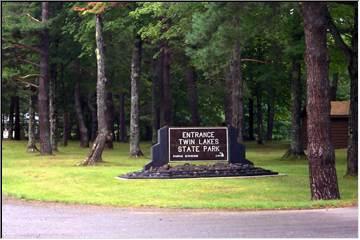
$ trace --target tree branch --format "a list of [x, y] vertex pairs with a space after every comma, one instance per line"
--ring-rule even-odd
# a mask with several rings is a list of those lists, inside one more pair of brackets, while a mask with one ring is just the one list
[[30, 64], [37, 67], [40, 67], [40, 65], [31, 61], [25, 59], [17, 58], [15, 59], [18, 61], [19, 61]]
[[[23, 48], [31, 50], [36, 52], [40, 54], [43, 54], [43, 52], [40, 48], [33, 46], [28, 45], [16, 42], [9, 40], [7, 41], [12, 44], [14, 44], [12, 45], [16, 48]], [[6, 40], [2, 39], [4, 43], [5, 41], [6, 43]]]
[[14, 77], [14, 80], [18, 81], [26, 85], [26, 87], [31, 87], [29, 86], [33, 87], [38, 88], [38, 85], [35, 84], [30, 82], [25, 81], [22, 79], [18, 77]]
[[336, 44], [342, 51], [348, 59], [350, 59], [352, 51], [350, 47], [347, 45], [346, 44], [342, 38], [340, 33], [338, 29], [334, 23], [328, 10], [327, 8], [326, 18], [327, 16], [327, 22], [328, 28], [334, 39]]
[[41, 21], [35, 18], [28, 13], [25, 15], [27, 16], [31, 19], [30, 20], [34, 21], [38, 23], [41, 23]]
[[271, 63], [269, 62], [260, 60], [247, 58], [243, 58], [242, 57], [241, 62], [256, 62], [266, 64]]
[[25, 79], [26, 79], [34, 77], [41, 77], [41, 75], [39, 74], [30, 74], [23, 76], [19, 76], [16, 78]]
[[23, 44], [18, 43], [14, 43], [13, 46], [17, 48], [25, 48], [36, 52], [40, 54], [43, 54], [43, 51], [40, 49], [36, 47]]

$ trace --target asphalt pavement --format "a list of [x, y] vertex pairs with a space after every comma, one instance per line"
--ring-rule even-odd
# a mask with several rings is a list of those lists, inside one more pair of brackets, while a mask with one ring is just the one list
[[358, 207], [312, 210], [230, 211], [186, 210], [118, 208], [80, 205], [69, 205], [53, 203], [29, 202], [10, 199], [3, 199], [2, 212], [2, 238], [9, 238], [244, 238], [248, 237], [265, 238], [300, 237], [305, 238], [310, 237], [323, 238], [321, 237], [358, 238]]

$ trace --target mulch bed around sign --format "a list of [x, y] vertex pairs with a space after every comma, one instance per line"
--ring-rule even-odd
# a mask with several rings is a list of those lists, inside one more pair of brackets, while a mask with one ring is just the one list
[[172, 166], [167, 164], [161, 167], [155, 168], [151, 168], [148, 170], [143, 170], [122, 175], [118, 176], [121, 178], [132, 179], [162, 179], [185, 178], [193, 178], [216, 177], [224, 177], [247, 176], [276, 175], [278, 175], [278, 173], [248, 164], [238, 164], [218, 163], [211, 165], [197, 165], [186, 163], [187, 164]]

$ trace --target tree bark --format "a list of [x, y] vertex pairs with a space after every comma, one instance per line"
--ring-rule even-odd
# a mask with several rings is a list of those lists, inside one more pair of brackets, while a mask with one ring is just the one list
[[87, 102], [91, 115], [91, 129], [90, 140], [93, 142], [95, 140], [97, 133], [97, 115], [96, 104], [93, 104], [93, 94], [90, 93], [88, 96], [88, 100]]
[[[49, 50], [49, 32], [48, 28], [42, 29], [41, 38], [41, 44], [40, 65], [40, 73], [38, 93], [38, 105], [39, 119], [40, 141], [40, 153], [43, 155], [47, 155], [52, 154], [52, 149], [50, 139], [50, 134], [49, 111]], [[45, 25], [48, 21], [49, 15], [49, 2], [42, 2], [42, 21]]]
[[146, 141], [152, 140], [152, 126], [150, 124], [146, 124], [145, 126], [145, 130], [144, 139]]
[[353, 176], [357, 176], [358, 172], [358, 100], [357, 91], [358, 87], [357, 59], [357, 55], [356, 58], [352, 58], [351, 66], [349, 72], [351, 71], [351, 78], [350, 101], [350, 114], [348, 131], [349, 131], [348, 147], [347, 154], [347, 175]]
[[13, 136], [14, 128], [14, 110], [15, 102], [15, 98], [13, 95], [10, 99], [10, 103], [9, 116], [9, 128], [8, 139], [12, 140], [13, 138], [14, 140], [14, 134]]
[[76, 122], [75, 127], [75, 134], [74, 138], [71, 139], [75, 140], [80, 140], [80, 127], [78, 123], [79, 122]]
[[291, 88], [291, 105], [292, 103], [291, 110], [291, 143], [290, 148], [283, 157], [283, 159], [290, 158], [301, 158], [305, 156], [303, 142], [302, 138], [301, 119], [301, 101], [302, 97], [301, 84], [301, 66], [299, 61], [294, 57], [292, 60], [292, 65]]
[[[80, 146], [81, 148], [85, 148], [89, 147], [88, 130], [85, 123], [81, 101], [80, 86], [79, 78], [81, 77], [81, 72], [80, 73], [76, 78], [75, 88], [74, 91], [75, 109], [78, 122], [80, 139]], [[78, 62], [77, 66], [77, 71], [80, 71], [80, 63]]]
[[95, 15], [96, 21], [96, 45], [97, 47], [95, 51], [96, 55], [97, 63], [97, 109], [98, 129], [98, 133], [96, 138], [94, 142], [88, 157], [82, 163], [82, 165], [93, 165], [98, 162], [102, 161], [102, 153], [104, 149], [106, 141], [109, 137], [109, 134], [106, 119], [106, 110], [107, 112], [106, 103], [106, 83], [107, 81], [105, 73], [105, 64], [104, 45], [102, 33], [102, 19], [101, 15], [97, 14]]
[[307, 125], [308, 145], [307, 147], [308, 151], [311, 196], [312, 200], [318, 200], [339, 199], [340, 195], [338, 187], [335, 165], [335, 156], [334, 149], [330, 140], [330, 91], [328, 77], [328, 67], [329, 61], [326, 43], [326, 2], [301, 2], [300, 7], [304, 23], [305, 41], [306, 45], [305, 60], [307, 67], [307, 115], [308, 121]]
[[196, 75], [195, 70], [192, 66], [188, 66], [186, 72], [187, 91], [188, 101], [190, 111], [191, 115], [191, 122], [192, 126], [199, 126], [200, 124], [200, 120], [198, 110], [198, 96], [196, 80]]
[[257, 109], [256, 114], [257, 112], [257, 143], [259, 144], [263, 144], [263, 116], [261, 102], [261, 92], [259, 88], [257, 87], [256, 93], [256, 97], [257, 105], [256, 104]]
[[331, 87], [331, 92], [330, 90], [331, 94], [330, 94], [331, 96], [331, 101], [336, 101], [337, 90], [338, 84], [339, 73], [337, 72], [333, 74], [332, 82]]
[[267, 129], [266, 140], [272, 140], [273, 136], [273, 129], [275, 113], [275, 100], [273, 95], [272, 94], [274, 93], [268, 93], [270, 94], [267, 105], [267, 112], [268, 117], [267, 120]]
[[160, 127], [164, 126], [164, 115], [165, 117], [164, 110], [164, 90], [163, 81], [164, 63], [164, 55], [163, 42], [160, 42], [159, 47], [159, 56], [157, 68], [158, 69], [157, 73], [159, 86], [159, 92], [160, 90], [159, 97], [159, 106], [160, 116], [159, 120], [160, 124]]
[[126, 135], [127, 137], [126, 128], [125, 110], [125, 93], [123, 92], [120, 93], [120, 97], [119, 102], [120, 102], [119, 117], [119, 138], [120, 142], [126, 142]]
[[345, 43], [339, 31], [336, 26], [332, 20], [330, 15], [328, 11], [326, 11], [327, 25], [330, 31], [334, 38], [335, 42], [344, 54], [348, 61], [348, 69], [349, 75], [351, 79], [350, 102], [349, 135], [347, 157], [347, 175], [352, 175], [356, 176], [358, 172], [358, 142], [357, 138], [358, 134], [357, 107], [358, 102], [357, 98], [358, 62], [358, 20], [358, 7], [356, 2], [352, 2], [353, 7], [354, 11], [354, 25], [352, 31], [351, 48]]
[[141, 39], [139, 35], [135, 39], [135, 44], [133, 50], [132, 56], [131, 73], [131, 106], [130, 129], [130, 157], [138, 157], [143, 155], [143, 154], [140, 148], [140, 139], [139, 116], [139, 82], [141, 71], [141, 56], [142, 52]]
[[113, 145], [114, 127], [114, 107], [112, 93], [108, 91], [107, 90], [106, 97], [106, 106], [107, 104], [106, 118], [109, 135], [109, 137], [106, 143], [107, 148], [109, 149], [113, 149]]
[[56, 66], [55, 64], [51, 66], [51, 73], [49, 81], [49, 107], [50, 135], [50, 139], [52, 150], [53, 151], [58, 151], [57, 144], [56, 122], [56, 116], [55, 97], [55, 92], [56, 70]]
[[[233, 68], [229, 67], [229, 71], [227, 72], [225, 77], [226, 91], [224, 102], [225, 104], [225, 121], [227, 125], [231, 125], [232, 123], [232, 99], [233, 81], [231, 73]], [[230, 61], [230, 67], [231, 65], [232, 58]]]
[[349, 134], [347, 156], [347, 175], [354, 176], [358, 176], [358, 91], [357, 93], [358, 87], [358, 21], [357, 23], [358, 15], [358, 10], [357, 3], [354, 3], [354, 25], [351, 44], [352, 45], [350, 59], [349, 58], [348, 71], [351, 79], [350, 94], [350, 109], [349, 130]]
[[5, 119], [5, 114], [1, 114], [1, 140], [3, 140], [4, 134], [3, 136], [4, 132], [5, 122], [4, 117]]
[[249, 136], [249, 140], [251, 141], [255, 140], [254, 133], [254, 107], [253, 98], [251, 97], [250, 96], [248, 105], [249, 113], [249, 133], [248, 131]]
[[[114, 141], [120, 142], [120, 120], [119, 118], [115, 118], [115, 120], [114, 124], [116, 124], [117, 128], [117, 129], [113, 131], [116, 131], [115, 135], [115, 139]], [[119, 115], [120, 117], [120, 114]]]
[[30, 93], [29, 100], [29, 108], [28, 112], [29, 116], [28, 127], [28, 137], [27, 152], [31, 152], [31, 153], [39, 151], [36, 146], [35, 131], [35, 106], [36, 96], [31, 94]]
[[15, 120], [14, 135], [14, 139], [16, 140], [20, 140], [21, 138], [21, 134], [20, 117], [20, 108], [19, 103], [20, 105], [19, 96], [15, 96], [14, 99], [14, 112]]
[[69, 133], [69, 118], [67, 94], [67, 89], [65, 88], [64, 73], [64, 65], [62, 62], [60, 65], [60, 77], [59, 81], [61, 88], [62, 92], [61, 93], [64, 100], [63, 105], [63, 116], [62, 118], [63, 120], [62, 125], [63, 123], [62, 134], [62, 138], [63, 146], [67, 146], [68, 145]]
[[241, 59], [240, 42], [237, 40], [234, 46], [233, 55], [232, 60], [230, 65], [231, 71], [231, 76], [233, 85], [232, 88], [232, 119], [231, 124], [234, 128], [238, 129], [238, 133], [237, 140], [239, 143], [243, 143], [243, 83], [241, 67]]
[[68, 114], [67, 110], [64, 110], [63, 117], [63, 146], [67, 146], [68, 145], [69, 129], [69, 112]]
[[171, 51], [167, 42], [162, 43], [161, 54], [161, 63], [162, 69], [161, 88], [162, 92], [161, 97], [162, 97], [161, 102], [161, 126], [171, 126], [171, 97], [170, 76], [170, 71], [171, 57], [170, 59]]
[[155, 73], [153, 77], [152, 86], [152, 108], [151, 112], [152, 120], [152, 142], [153, 144], [157, 143], [157, 132], [160, 127], [160, 84], [162, 69], [160, 66], [160, 57], [158, 60], [154, 60], [153, 63], [153, 70]]

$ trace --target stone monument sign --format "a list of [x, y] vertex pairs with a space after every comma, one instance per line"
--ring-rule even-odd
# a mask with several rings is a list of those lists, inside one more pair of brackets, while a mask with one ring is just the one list
[[232, 163], [253, 164], [245, 158], [245, 146], [237, 142], [237, 129], [230, 126], [227, 127], [164, 127], [158, 130], [158, 143], [152, 146], [152, 161], [143, 167], [146, 170], [152, 167], [159, 167], [168, 164], [169, 162], [186, 161], [204, 161], [209, 160], [228, 161], [228, 163]]

